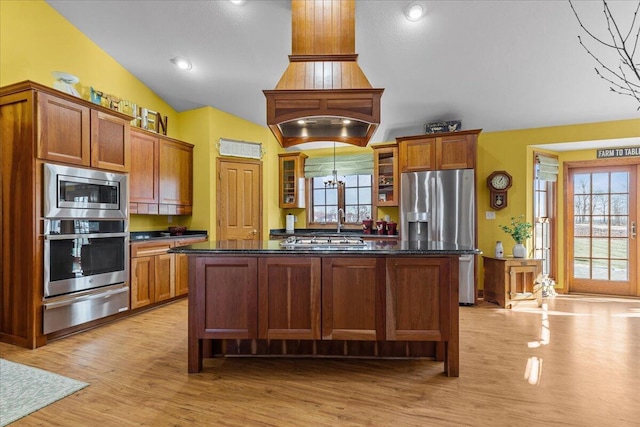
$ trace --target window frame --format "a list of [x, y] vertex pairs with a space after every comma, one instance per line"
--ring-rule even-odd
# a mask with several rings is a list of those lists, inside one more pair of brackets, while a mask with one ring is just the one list
[[[313, 181], [314, 178], [305, 178], [305, 184], [308, 191], [306, 191], [306, 199], [307, 226], [310, 227], [320, 229], [333, 229], [337, 227], [337, 221], [327, 222], [313, 222], [315, 208], [313, 196], [314, 192]], [[338, 185], [337, 192], [338, 190], [337, 198], [338, 200], [337, 209], [342, 208], [346, 214], [346, 208], [345, 185]], [[373, 174], [358, 174], [349, 176], [361, 176], [363, 175], [370, 176], [370, 201], [369, 205], [372, 216], [376, 206], [373, 200]], [[362, 220], [358, 222], [342, 222], [345, 229], [357, 229], [361, 228]], [[365, 188], [367, 187], [358, 185], [356, 188]], [[345, 213], [344, 221], [346, 221], [346, 215]], [[361, 206], [365, 204], [358, 204]]]

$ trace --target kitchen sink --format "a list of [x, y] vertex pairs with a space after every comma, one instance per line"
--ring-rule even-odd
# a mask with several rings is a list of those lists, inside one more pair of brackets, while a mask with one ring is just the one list
[[291, 248], [327, 250], [332, 249], [346, 249], [363, 248], [367, 246], [363, 239], [359, 238], [337, 237], [313, 237], [301, 238], [292, 236], [279, 244], [283, 247]]

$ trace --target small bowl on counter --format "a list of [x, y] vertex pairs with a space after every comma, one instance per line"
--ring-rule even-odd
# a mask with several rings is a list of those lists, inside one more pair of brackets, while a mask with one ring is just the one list
[[186, 233], [187, 227], [185, 226], [170, 226], [169, 228], [168, 226], [168, 230], [171, 236], [181, 236], [185, 231]]

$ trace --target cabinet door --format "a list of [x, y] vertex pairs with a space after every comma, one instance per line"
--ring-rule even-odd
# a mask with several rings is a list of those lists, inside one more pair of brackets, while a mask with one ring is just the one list
[[377, 206], [398, 206], [398, 163], [397, 147], [387, 147], [385, 148], [374, 148], [374, 200]]
[[283, 257], [279, 258], [259, 258], [259, 339], [320, 339], [321, 333], [320, 325], [321, 319], [321, 267], [320, 258], [301, 258]]
[[188, 255], [184, 254], [175, 254], [175, 295], [178, 296], [188, 294]]
[[60, 98], [39, 92], [37, 96], [38, 102], [38, 110], [37, 153], [39, 158], [59, 162], [84, 166], [90, 166], [90, 128], [91, 116], [89, 108]]
[[436, 154], [438, 169], [442, 170], [451, 169], [466, 169], [475, 167], [476, 145], [476, 135], [469, 134], [465, 135], [454, 135], [438, 138], [436, 146]]
[[294, 154], [279, 154], [279, 206], [282, 208], [305, 208], [305, 200], [304, 161], [306, 155], [300, 153]]
[[145, 306], [154, 302], [154, 296], [155, 292], [154, 288], [155, 268], [155, 256], [149, 256], [147, 257], [132, 258], [130, 267], [131, 269], [131, 290], [131, 309]]
[[[129, 185], [130, 189], [129, 194], [131, 203], [158, 204], [159, 192], [158, 183], [159, 185], [158, 155], [159, 149], [158, 138], [143, 132], [131, 130], [131, 165]], [[144, 207], [142, 212], [138, 208], [138, 213], [148, 213], [148, 208]]]
[[122, 172], [129, 172], [130, 166], [130, 123], [123, 119], [95, 110], [91, 110], [91, 166], [98, 168]]
[[190, 266], [195, 265], [194, 290], [195, 294], [189, 296], [189, 318], [195, 317], [195, 321], [190, 324], [190, 335], [198, 338], [215, 339], [231, 338], [236, 339], [258, 339], [257, 292], [258, 273], [257, 268], [257, 259], [250, 257], [231, 257], [217, 256], [215, 257], [197, 257]]
[[361, 258], [326, 258], [322, 260], [322, 339], [351, 340], [385, 340], [385, 260], [381, 258]]
[[155, 263], [154, 301], [157, 302], [171, 298], [175, 296], [175, 254], [164, 254], [156, 256]]
[[410, 341], [423, 340], [440, 341], [449, 339], [451, 331], [450, 324], [452, 294], [453, 284], [455, 284], [455, 304], [458, 304], [457, 292], [458, 274], [457, 268], [451, 268], [451, 259], [446, 258], [391, 258], [387, 260], [386, 339], [391, 340], [405, 340]]
[[[160, 139], [159, 162], [159, 203], [170, 205], [192, 205], [192, 182], [193, 178], [192, 174], [193, 164], [193, 146], [168, 140]], [[172, 210], [167, 212], [168, 214], [177, 213]]]
[[435, 138], [424, 138], [422, 139], [399, 141], [399, 147], [401, 167], [401, 172], [408, 172], [430, 170], [436, 170], [436, 143]]

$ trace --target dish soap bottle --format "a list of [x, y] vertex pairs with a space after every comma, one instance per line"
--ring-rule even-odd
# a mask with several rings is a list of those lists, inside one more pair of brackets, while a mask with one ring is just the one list
[[495, 252], [495, 257], [498, 258], [502, 258], [503, 256], [503, 246], [501, 241], [497, 241], [496, 243]]

